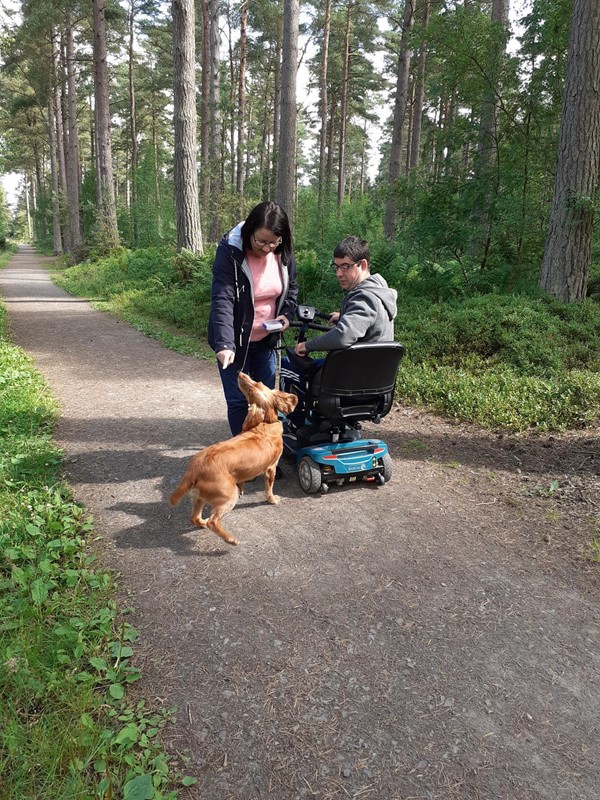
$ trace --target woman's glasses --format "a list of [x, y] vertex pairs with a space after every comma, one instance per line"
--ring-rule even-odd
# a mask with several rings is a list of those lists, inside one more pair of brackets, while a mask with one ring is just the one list
[[331, 269], [335, 272], [339, 270], [346, 271], [356, 266], [361, 263], [360, 261], [349, 263], [336, 264], [334, 261], [331, 261], [329, 265]]
[[252, 238], [256, 247], [260, 249], [267, 247], [272, 250], [276, 249], [280, 245], [282, 244], [282, 240], [281, 236], [276, 242], [271, 242], [262, 240], [257, 238], [256, 236], [252, 235]]

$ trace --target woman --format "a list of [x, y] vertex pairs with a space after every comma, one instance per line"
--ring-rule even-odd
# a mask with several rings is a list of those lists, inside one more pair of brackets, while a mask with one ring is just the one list
[[[213, 267], [213, 279], [208, 334], [209, 343], [216, 355], [228, 410], [228, 419], [232, 435], [240, 433], [248, 408], [246, 400], [237, 384], [238, 373], [242, 371], [271, 388], [275, 387], [276, 363], [276, 348], [281, 332], [288, 328], [296, 310], [298, 289], [296, 264], [292, 252], [292, 239], [287, 213], [275, 202], [265, 202], [253, 207], [245, 221], [224, 235], [218, 247]], [[279, 331], [269, 332], [262, 323], [280, 321]]]

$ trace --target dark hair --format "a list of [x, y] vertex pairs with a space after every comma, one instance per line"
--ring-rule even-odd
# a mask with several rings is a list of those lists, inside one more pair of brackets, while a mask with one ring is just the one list
[[244, 251], [250, 251], [252, 247], [251, 238], [257, 229], [264, 228], [269, 230], [282, 239], [281, 244], [273, 251], [281, 256], [283, 263], [289, 264], [292, 254], [292, 236], [287, 214], [281, 206], [271, 201], [266, 201], [255, 206], [249, 213], [241, 229], [241, 234]]
[[370, 265], [370, 256], [369, 247], [366, 241], [354, 236], [347, 236], [340, 242], [335, 247], [333, 255], [334, 258], [342, 258], [347, 257], [351, 258], [354, 263], [365, 259]]

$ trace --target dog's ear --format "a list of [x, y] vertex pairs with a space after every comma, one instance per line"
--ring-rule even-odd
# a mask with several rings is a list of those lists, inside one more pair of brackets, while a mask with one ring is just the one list
[[250, 430], [263, 422], [265, 418], [265, 414], [264, 410], [255, 404], [250, 404], [248, 410], [248, 412], [242, 427], [242, 433]]
[[295, 408], [298, 402], [298, 397], [293, 394], [276, 390], [273, 392], [274, 398], [274, 404], [277, 409], [286, 415], [292, 412]]

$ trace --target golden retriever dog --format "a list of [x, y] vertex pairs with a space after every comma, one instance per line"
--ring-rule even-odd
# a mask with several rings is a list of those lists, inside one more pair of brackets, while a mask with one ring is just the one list
[[[171, 495], [169, 502], [174, 507], [188, 491], [192, 499], [192, 510], [191, 523], [201, 528], [208, 528], [233, 546], [240, 542], [222, 527], [222, 517], [234, 508], [244, 487], [244, 483], [264, 474], [267, 503], [276, 504], [281, 500], [273, 492], [276, 467], [283, 450], [282, 425], [276, 411], [288, 414], [295, 409], [298, 399], [295, 395], [271, 389], [240, 372], [237, 383], [250, 405], [241, 433], [231, 439], [211, 445], [193, 456], [187, 470], [178, 487]], [[207, 519], [202, 516], [205, 504], [211, 506], [211, 513]]]

